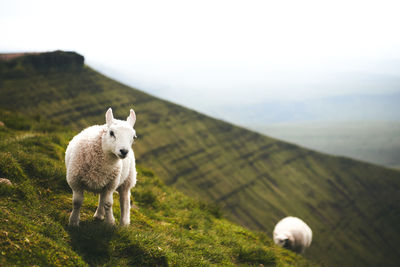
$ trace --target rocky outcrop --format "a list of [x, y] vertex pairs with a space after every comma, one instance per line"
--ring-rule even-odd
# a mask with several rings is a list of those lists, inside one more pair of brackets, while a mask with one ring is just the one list
[[67, 52], [58, 50], [53, 52], [35, 53], [20, 53], [4, 54], [0, 54], [0, 72], [6, 71], [3, 75], [18, 75], [22, 70], [29, 71], [49, 72], [52, 71], [71, 71], [79, 70], [83, 67], [84, 63], [84, 57], [81, 55], [74, 52]]
[[0, 178], [0, 184], [3, 184], [11, 186], [12, 184], [10, 180], [5, 178]]

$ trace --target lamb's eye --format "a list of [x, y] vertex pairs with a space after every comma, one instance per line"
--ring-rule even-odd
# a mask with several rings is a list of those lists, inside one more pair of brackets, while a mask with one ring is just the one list
[[110, 131], [110, 136], [115, 137], [114, 132], [112, 131]]

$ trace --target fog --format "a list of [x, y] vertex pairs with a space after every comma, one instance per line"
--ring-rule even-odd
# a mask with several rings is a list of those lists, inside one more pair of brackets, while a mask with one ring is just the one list
[[88, 1], [4, 1], [0, 2], [1, 52], [13, 52], [63, 50], [75, 51], [85, 56], [87, 64], [116, 79], [152, 94], [206, 113], [228, 119], [227, 112], [233, 109], [237, 112], [243, 105], [247, 107], [273, 101], [287, 102], [312, 100], [340, 96], [396, 94], [400, 92], [400, 36], [398, 32], [400, 3], [396, 1], [348, 1]]

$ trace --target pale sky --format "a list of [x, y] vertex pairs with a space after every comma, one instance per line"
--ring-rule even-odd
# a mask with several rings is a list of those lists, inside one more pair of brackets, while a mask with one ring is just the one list
[[85, 56], [86, 63], [98, 70], [127, 84], [158, 96], [205, 112], [222, 104], [233, 105], [260, 103], [266, 100], [305, 99], [334, 95], [392, 93], [400, 92], [400, 25], [400, 1], [353, 1], [294, 0], [258, 1], [187, 1], [44, 1], [0, 0], [0, 52], [44, 51], [61, 50], [75, 51]]

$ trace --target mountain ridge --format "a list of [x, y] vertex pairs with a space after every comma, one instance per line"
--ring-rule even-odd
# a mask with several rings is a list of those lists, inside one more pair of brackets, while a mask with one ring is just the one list
[[350, 265], [357, 266], [376, 265], [382, 263], [393, 266], [400, 262], [400, 254], [394, 250], [400, 237], [400, 230], [397, 226], [400, 221], [400, 198], [397, 192], [400, 187], [400, 172], [345, 158], [326, 155], [290, 144], [220, 121], [166, 101], [151, 96], [105, 77], [86, 66], [69, 70], [57, 70], [44, 74], [33, 69], [25, 69], [22, 61], [15, 59], [15, 65], [23, 69], [24, 77], [13, 78], [14, 69], [0, 65], [0, 76], [4, 77], [0, 83], [0, 106], [58, 120], [67, 126], [77, 129], [93, 124], [103, 124], [105, 110], [112, 105], [116, 117], [127, 117], [126, 113], [133, 105], [138, 117], [136, 126], [139, 137], [135, 149], [139, 164], [144, 163], [155, 171], [162, 180], [187, 194], [209, 202], [219, 203], [227, 214], [228, 218], [250, 228], [272, 234], [273, 225], [286, 215], [298, 216], [310, 225], [314, 233], [313, 243], [305, 256], [332, 266]]

